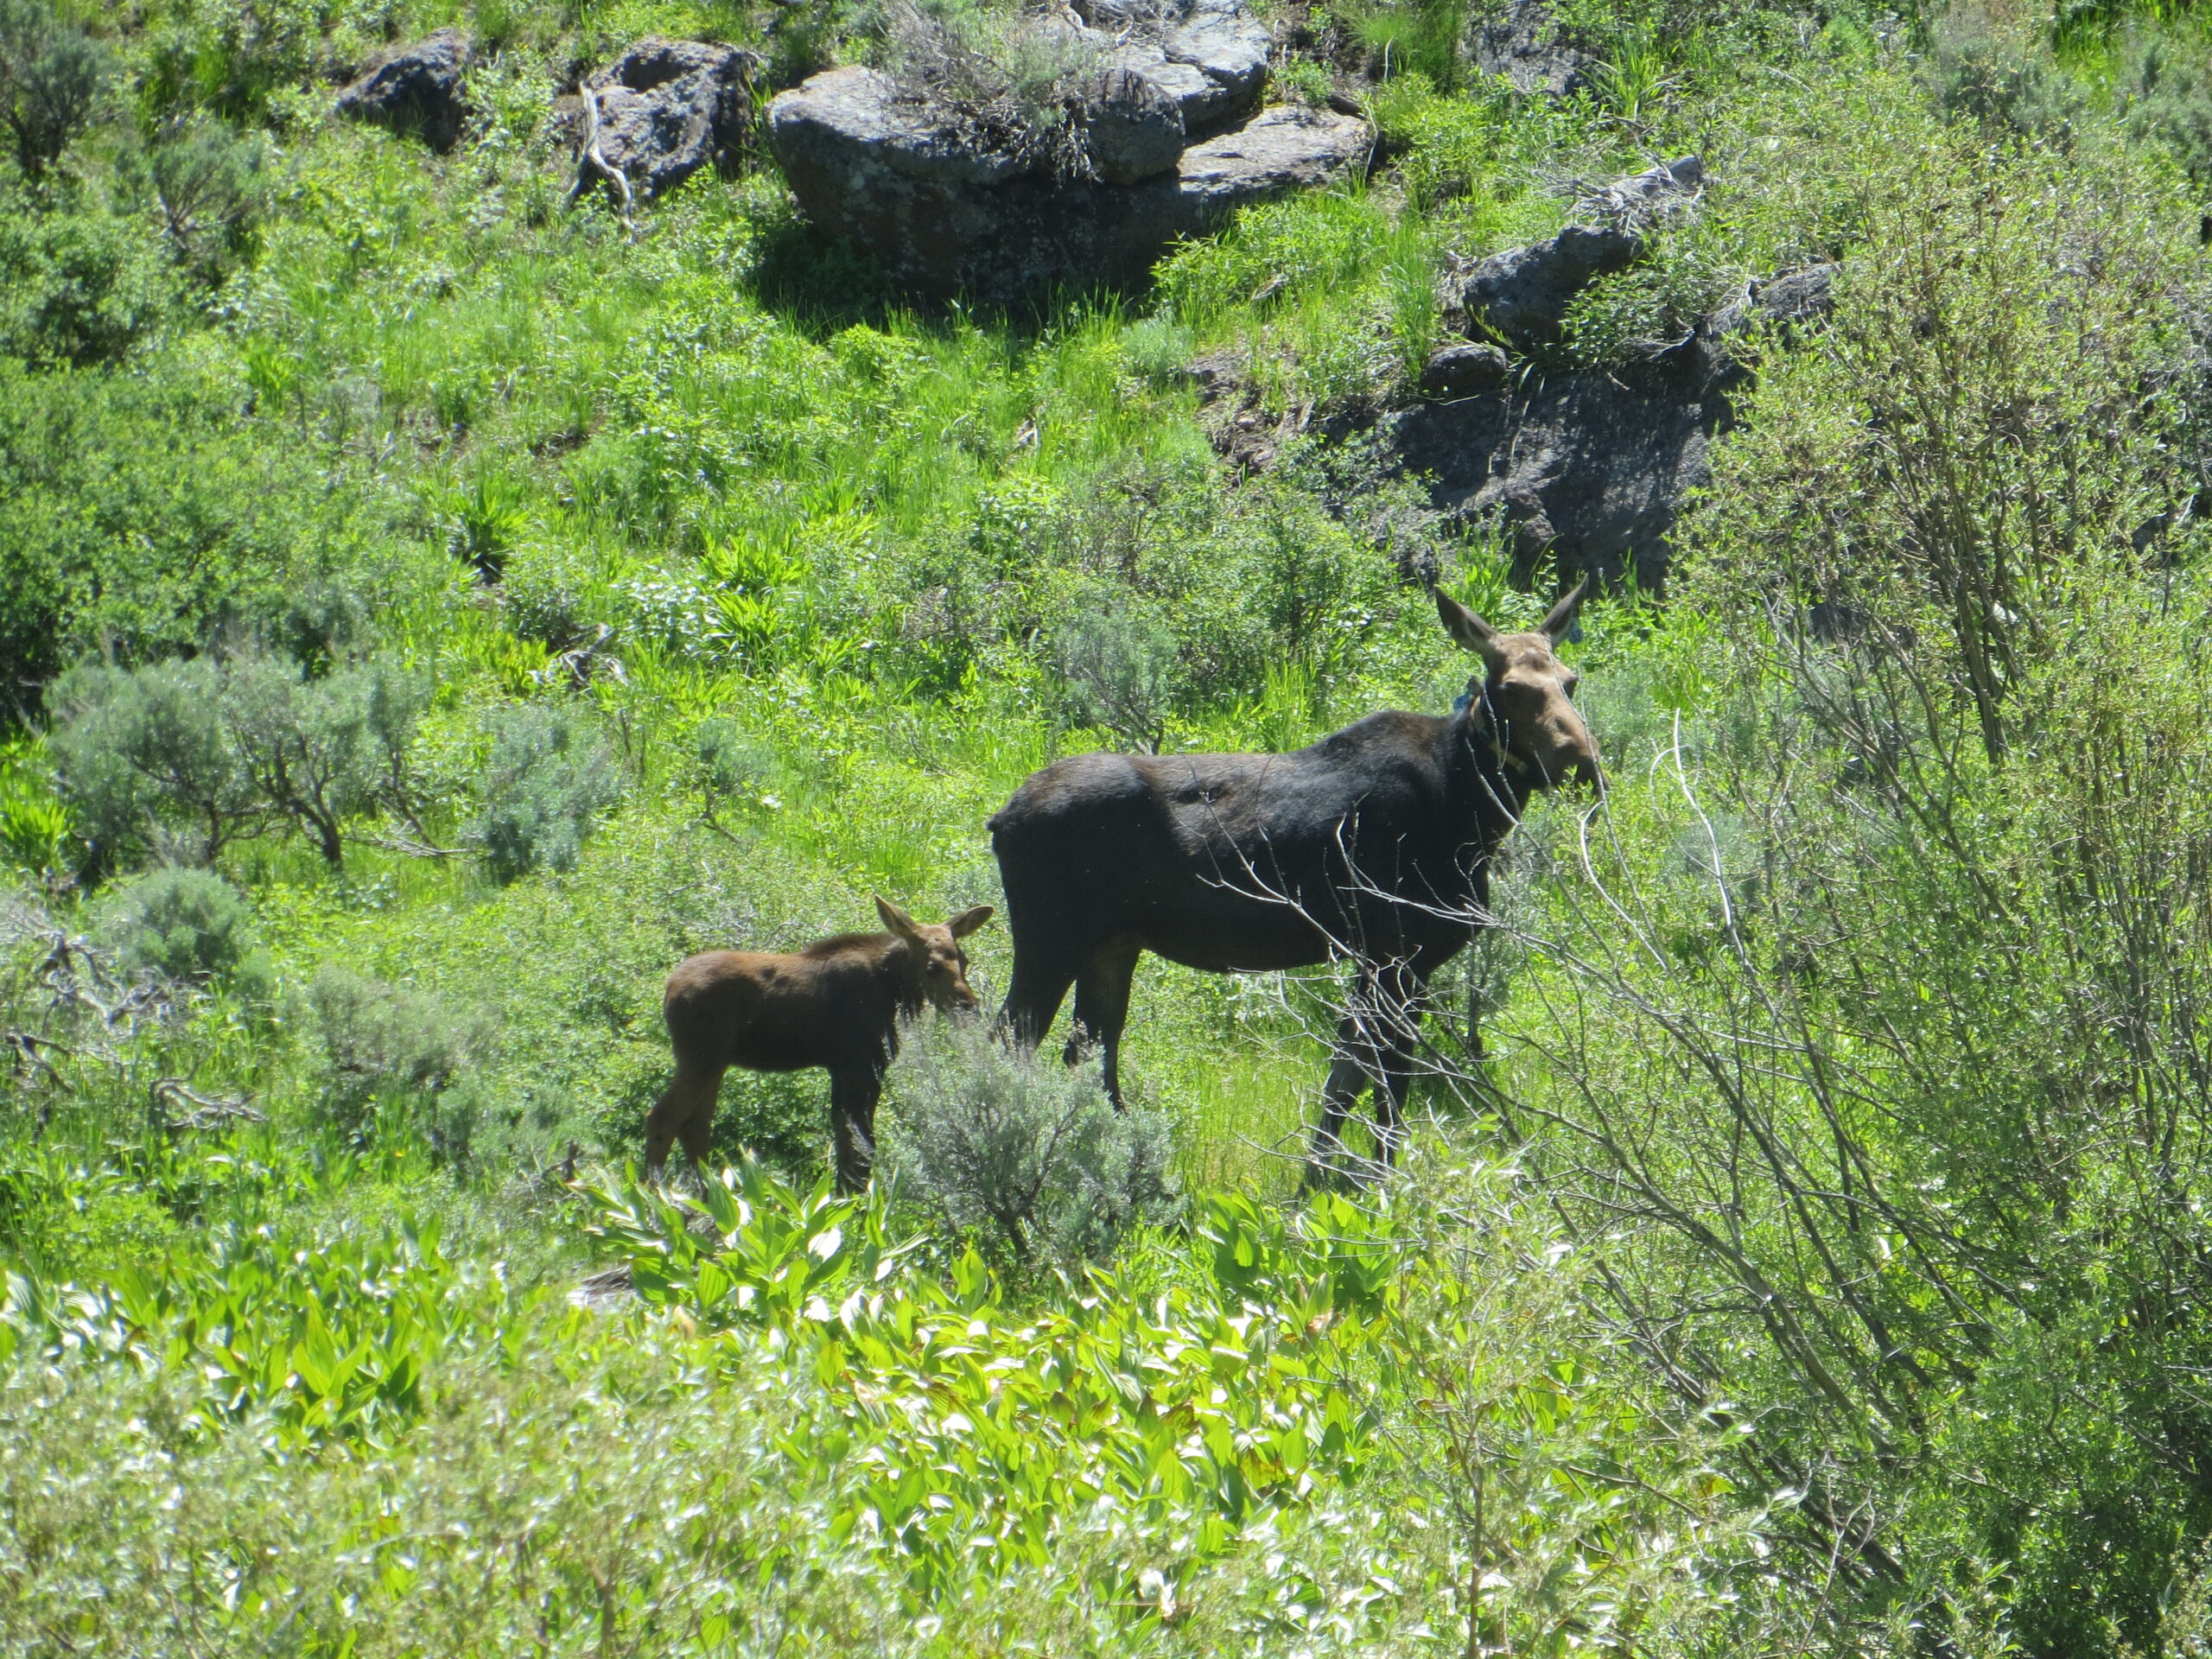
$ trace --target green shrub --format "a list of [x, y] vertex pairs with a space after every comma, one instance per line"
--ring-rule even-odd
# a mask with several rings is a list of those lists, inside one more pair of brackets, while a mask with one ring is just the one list
[[[297, 599], [339, 579], [367, 603], [382, 601], [396, 572], [377, 541], [383, 498], [353, 487], [349, 464], [282, 423], [245, 416], [251, 395], [228, 351], [178, 346], [146, 361], [138, 374], [36, 371], [0, 355], [0, 679], [32, 695], [67, 664], [91, 656], [130, 664], [205, 649], [219, 629], [250, 634], [276, 628]], [[0, 281], [0, 319], [10, 315], [23, 290]], [[0, 263], [22, 220], [0, 217]]]
[[137, 671], [98, 665], [73, 670], [54, 684], [48, 701], [55, 723], [48, 739], [60, 785], [90, 847], [91, 867], [96, 873], [153, 849], [204, 862], [265, 823], [268, 804], [232, 742], [224, 721], [222, 671], [210, 660], [161, 663]]
[[1052, 636], [1052, 660], [1067, 689], [1070, 713], [1077, 722], [1115, 732], [1144, 753], [1157, 753], [1163, 740], [1172, 699], [1177, 655], [1175, 638], [1166, 626], [1100, 592], [1089, 605], [1078, 602]]
[[335, 671], [319, 679], [302, 679], [296, 665], [278, 658], [254, 654], [226, 661], [173, 661], [136, 670], [91, 666], [70, 671], [54, 687], [51, 746], [63, 794], [75, 809], [98, 870], [156, 845], [190, 860], [210, 861], [238, 838], [288, 821], [308, 836], [330, 865], [342, 861], [346, 821], [377, 810], [412, 812], [409, 748], [429, 691], [423, 678], [384, 661]]
[[504, 885], [540, 868], [563, 871], [573, 868], [596, 818], [619, 795], [619, 784], [603, 742], [585, 732], [576, 720], [560, 710], [534, 707], [515, 711], [501, 721], [479, 788], [483, 808], [467, 830], [493, 880]]
[[1173, 1218], [1179, 1205], [1166, 1120], [1141, 1108], [1117, 1111], [1104, 1095], [1094, 1069], [1065, 1066], [1014, 1051], [981, 1021], [926, 1021], [909, 1031], [878, 1156], [901, 1191], [922, 1202], [959, 1230], [983, 1232], [1019, 1262], [1103, 1260], [1130, 1228]]
[[169, 320], [177, 298], [175, 272], [156, 239], [134, 218], [87, 206], [79, 212], [30, 212], [0, 197], [0, 353], [36, 364], [100, 365], [123, 358]]
[[179, 123], [149, 150], [148, 163], [162, 227], [175, 257], [204, 284], [213, 287], [249, 249], [254, 226], [266, 202], [267, 147], [258, 136], [241, 137], [217, 121], [200, 118]]
[[483, 1016], [456, 1011], [434, 995], [391, 985], [335, 963], [319, 969], [305, 993], [321, 1050], [323, 1112], [328, 1123], [351, 1142], [365, 1145], [420, 1135], [440, 1157], [456, 1162], [465, 1160], [475, 1130], [480, 1096], [464, 1086], [463, 1071], [487, 1054], [493, 1040], [492, 1026]]
[[91, 124], [113, 65], [104, 44], [62, 22], [40, 0], [0, 0], [0, 121], [9, 130], [18, 166], [27, 176], [40, 176], [59, 161], [74, 138]]
[[111, 897], [101, 930], [125, 963], [134, 968], [149, 968], [178, 980], [206, 979], [230, 972], [246, 962], [258, 946], [251, 910], [238, 889], [213, 871], [171, 867], [151, 871], [121, 887]]
[[333, 868], [342, 862], [345, 824], [354, 817], [381, 809], [410, 814], [414, 803], [408, 758], [416, 725], [429, 699], [425, 679], [385, 661], [336, 671], [319, 679], [302, 679], [292, 663], [257, 655], [227, 663], [220, 673], [221, 710], [229, 743], [270, 816], [292, 821]]

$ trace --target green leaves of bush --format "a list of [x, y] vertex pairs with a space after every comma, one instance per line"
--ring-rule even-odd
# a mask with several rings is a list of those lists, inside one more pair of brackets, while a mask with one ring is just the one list
[[284, 822], [306, 833], [333, 867], [342, 861], [346, 821], [371, 811], [412, 812], [408, 750], [429, 692], [423, 679], [387, 660], [343, 669], [312, 681], [281, 658], [250, 656], [226, 660], [170, 661], [133, 671], [97, 665], [73, 670], [55, 685], [52, 699], [58, 722], [49, 740], [62, 791], [78, 814], [97, 869], [151, 849], [207, 861], [240, 837]]
[[483, 809], [467, 829], [468, 838], [479, 847], [493, 880], [508, 884], [539, 868], [564, 871], [573, 868], [595, 819], [619, 796], [619, 785], [604, 745], [563, 710], [530, 706], [512, 712], [500, 723], [480, 785]]
[[[259, 945], [249, 906], [235, 887], [211, 871], [173, 868], [153, 870], [120, 889], [112, 898], [104, 929], [128, 967], [149, 968], [178, 981], [202, 979], [236, 970], [252, 958]], [[264, 958], [257, 982], [268, 976]]]
[[1104, 1260], [1131, 1227], [1173, 1219], [1179, 1207], [1166, 1121], [1144, 1109], [1116, 1109], [1092, 1071], [1048, 1064], [1014, 1049], [981, 1021], [925, 1021], [907, 1031], [880, 1148], [882, 1166], [909, 1195], [917, 1197], [958, 1231], [979, 1231], [1018, 1262]]

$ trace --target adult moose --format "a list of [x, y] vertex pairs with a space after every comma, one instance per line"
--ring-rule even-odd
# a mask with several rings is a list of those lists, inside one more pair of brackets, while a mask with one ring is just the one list
[[1025, 1045], [1039, 1042], [1072, 983], [1076, 992], [1070, 1059], [1094, 1039], [1103, 1045], [1105, 1087], [1119, 1104], [1118, 1059], [1135, 965], [1145, 950], [1191, 967], [1220, 972], [1283, 969], [1348, 957], [1358, 963], [1357, 983], [1338, 1036], [1313, 1153], [1317, 1171], [1338, 1152], [1344, 1116], [1368, 1085], [1377, 1084], [1377, 1138], [1386, 1159], [1394, 1154], [1428, 978], [1468, 942], [1488, 905], [1488, 863], [1533, 793], [1569, 780], [1600, 782], [1593, 742], [1571, 698], [1578, 677], [1554, 655], [1587, 589], [1586, 577], [1531, 632], [1503, 634], [1440, 590], [1435, 597], [1444, 626], [1485, 669], [1449, 717], [1381, 711], [1294, 753], [1167, 756], [1096, 753], [1064, 759], [1030, 776], [990, 823], [1014, 939], [1014, 965], [1003, 1017]]
[[898, 1022], [929, 1004], [948, 1012], [973, 1011], [978, 1001], [966, 977], [967, 957], [959, 942], [992, 918], [992, 906], [973, 906], [938, 926], [919, 923], [880, 896], [874, 900], [887, 933], [841, 933], [792, 954], [715, 951], [692, 956], [667, 981], [663, 1010], [677, 1060], [676, 1076], [647, 1119], [646, 1171], [656, 1175], [677, 1140], [694, 1165], [706, 1157], [719, 1086], [730, 1065], [766, 1072], [826, 1068], [830, 1075], [832, 1135], [839, 1186], [852, 1192], [867, 1186], [873, 1161], [874, 1116], [885, 1073], [898, 1048]]

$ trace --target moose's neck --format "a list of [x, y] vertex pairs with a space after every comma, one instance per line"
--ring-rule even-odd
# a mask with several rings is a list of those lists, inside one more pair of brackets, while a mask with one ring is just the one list
[[1530, 791], [1522, 781], [1508, 752], [1486, 685], [1475, 688], [1456, 708], [1445, 732], [1445, 764], [1456, 796], [1465, 803], [1471, 824], [1486, 850], [1497, 845], [1519, 821]]

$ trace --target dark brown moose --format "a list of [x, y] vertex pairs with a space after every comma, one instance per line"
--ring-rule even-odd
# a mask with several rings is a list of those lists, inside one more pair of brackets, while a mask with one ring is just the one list
[[838, 1182], [849, 1192], [866, 1187], [873, 1160], [874, 1116], [885, 1073], [897, 1050], [899, 1021], [929, 1004], [949, 1012], [974, 1010], [978, 1001], [966, 978], [967, 956], [958, 942], [989, 921], [995, 910], [984, 905], [963, 911], [942, 925], [922, 925], [880, 896], [874, 902], [888, 932], [842, 934], [822, 940], [795, 954], [716, 951], [693, 956], [677, 967], [667, 982], [663, 1010], [677, 1064], [674, 1078], [647, 1121], [647, 1173], [659, 1172], [674, 1141], [695, 1164], [705, 1158], [721, 1080], [731, 1065], [765, 1072], [827, 1068], [831, 1082], [831, 1122]]
[[1351, 958], [1358, 980], [1338, 1032], [1313, 1153], [1316, 1173], [1344, 1152], [1338, 1137], [1350, 1107], [1376, 1083], [1377, 1138], [1386, 1160], [1394, 1154], [1428, 978], [1469, 941], [1489, 908], [1488, 863], [1535, 792], [1572, 780], [1600, 784], [1596, 749], [1571, 697], [1579, 677], [1554, 654], [1583, 599], [1586, 581], [1560, 601], [1534, 632], [1503, 634], [1443, 593], [1435, 596], [1444, 626], [1486, 670], [1449, 717], [1381, 711], [1294, 753], [1183, 756], [1096, 753], [1064, 759], [1029, 777], [991, 823], [1015, 957], [1003, 1018], [1027, 1046], [1042, 1040], [1071, 983], [1076, 995], [1069, 1058], [1102, 1042], [1106, 1088], [1119, 1104], [1118, 1056], [1135, 963], [1144, 950], [1208, 971], [1276, 970]]

